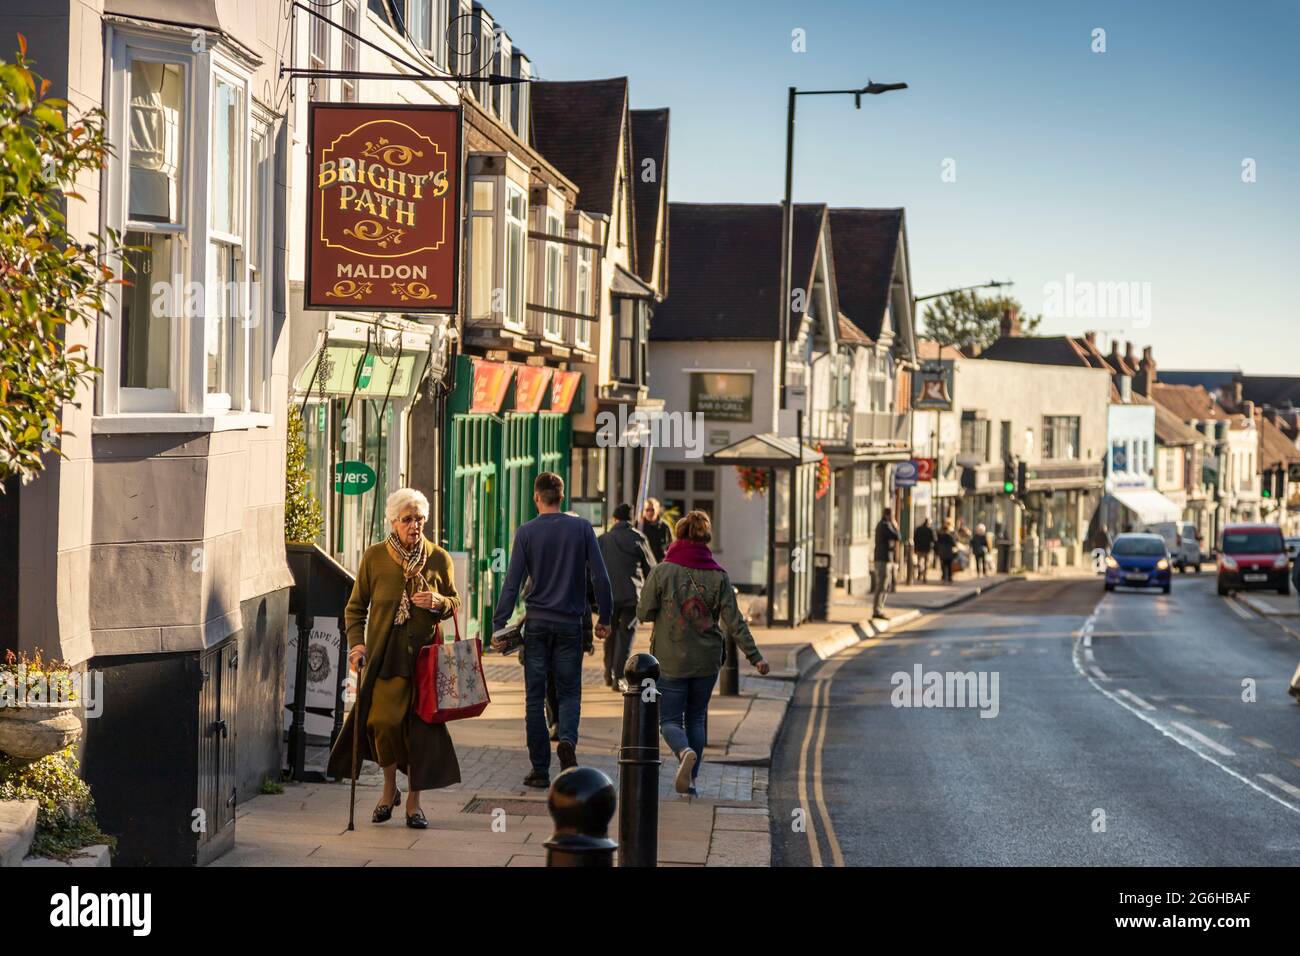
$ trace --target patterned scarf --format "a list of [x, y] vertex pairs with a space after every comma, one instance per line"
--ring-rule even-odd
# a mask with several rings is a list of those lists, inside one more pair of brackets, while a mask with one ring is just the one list
[[412, 549], [407, 549], [394, 531], [386, 541], [388, 552], [402, 569], [404, 576], [404, 584], [400, 603], [395, 616], [394, 625], [400, 625], [410, 618], [410, 598], [411, 582], [421, 572], [426, 560], [423, 536]]

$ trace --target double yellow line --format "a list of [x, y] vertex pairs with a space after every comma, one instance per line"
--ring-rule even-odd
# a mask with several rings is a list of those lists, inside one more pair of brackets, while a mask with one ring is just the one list
[[[810, 780], [812, 800], [822, 824], [831, 859], [830, 866], [844, 867], [845, 863], [825, 798], [822, 782], [823, 750], [829, 716], [831, 686], [838, 670], [851, 659], [884, 642], [885, 637], [875, 637], [858, 642], [823, 664], [824, 673], [812, 680], [812, 696], [809, 715], [800, 752], [798, 775], [798, 797], [805, 816], [804, 822], [812, 865], [819, 868], [824, 865], [815, 823], [810, 811], [809, 788]], [[889, 631], [891, 635], [926, 623], [932, 615], [923, 615], [896, 631]]]

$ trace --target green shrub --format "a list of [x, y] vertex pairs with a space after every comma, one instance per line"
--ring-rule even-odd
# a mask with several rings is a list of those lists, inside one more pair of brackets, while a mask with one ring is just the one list
[[95, 819], [95, 807], [89, 786], [77, 774], [79, 764], [68, 747], [63, 751], [32, 762], [24, 762], [9, 758], [0, 760], [0, 800], [17, 800], [34, 799], [38, 801], [37, 828], [31, 851], [33, 855], [63, 860], [73, 858], [83, 847], [105, 843], [112, 849], [117, 841], [100, 830]]

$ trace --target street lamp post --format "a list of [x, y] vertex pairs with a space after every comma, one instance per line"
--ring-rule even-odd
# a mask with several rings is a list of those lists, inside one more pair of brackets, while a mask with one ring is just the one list
[[790, 309], [793, 231], [792, 186], [792, 170], [796, 97], [803, 95], [829, 95], [846, 94], [855, 96], [855, 108], [861, 109], [861, 97], [907, 88], [907, 83], [878, 84], [869, 80], [866, 86], [859, 89], [837, 90], [799, 90], [793, 86], [788, 89], [787, 132], [784, 195], [782, 210], [782, 242], [780, 278], [779, 325], [781, 347], [779, 365], [779, 387], [780, 409], [787, 409], [787, 387], [786, 380], [789, 333], [788, 321]]

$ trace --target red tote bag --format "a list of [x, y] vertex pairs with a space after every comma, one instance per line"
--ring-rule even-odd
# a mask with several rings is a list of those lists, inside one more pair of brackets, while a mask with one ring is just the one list
[[481, 646], [478, 640], [462, 640], [457, 617], [453, 614], [452, 618], [456, 632], [455, 641], [449, 645], [443, 641], [441, 623], [437, 626], [435, 643], [420, 648], [416, 664], [416, 716], [426, 723], [436, 724], [478, 716], [486, 709], [490, 701], [481, 661]]

